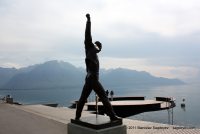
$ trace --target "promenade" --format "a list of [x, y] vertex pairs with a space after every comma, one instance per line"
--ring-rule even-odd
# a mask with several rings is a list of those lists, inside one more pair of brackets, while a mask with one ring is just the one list
[[[22, 106], [6, 104], [4, 103], [0, 103], [0, 134], [67, 134], [67, 125], [70, 121], [71, 118], [74, 118], [75, 114], [75, 109], [66, 108], [60, 107], [56, 108], [40, 105], [22, 105]], [[123, 125], [124, 123], [127, 127], [127, 134], [135, 134], [133, 133], [142, 134], [200, 134], [200, 129], [183, 127], [157, 123], [143, 121], [127, 119], [123, 119]], [[82, 115], [85, 116], [90, 116], [91, 114], [87, 111], [83, 111]]]

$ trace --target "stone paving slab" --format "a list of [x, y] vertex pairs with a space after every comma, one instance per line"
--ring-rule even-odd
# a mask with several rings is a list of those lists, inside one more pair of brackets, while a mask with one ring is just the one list
[[124, 119], [123, 121], [126, 126], [127, 126], [127, 130], [128, 134], [200, 134], [200, 129], [198, 129], [190, 127], [185, 127], [172, 125], [156, 123], [143, 121], [134, 120]]
[[0, 104], [0, 134], [66, 134], [67, 129], [67, 125], [60, 122], [39, 116], [38, 115], [27, 112], [24, 111], [11, 106], [12, 105], [6, 104]]

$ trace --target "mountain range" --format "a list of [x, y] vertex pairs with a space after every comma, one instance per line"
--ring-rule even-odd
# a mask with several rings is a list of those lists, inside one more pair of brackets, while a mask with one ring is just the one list
[[[0, 89], [47, 89], [75, 87], [83, 87], [85, 77], [86, 73], [84, 68], [78, 68], [71, 64], [67, 62], [60, 61], [54, 60], [55, 61], [50, 61], [40, 64], [38, 64], [18, 69], [12, 68], [0, 68]], [[118, 68], [116, 69], [112, 69], [106, 70], [104, 69], [100, 70], [100, 80], [104, 86], [114, 87], [123, 86], [156, 86], [173, 85], [184, 84], [184, 82], [178, 79], [171, 79], [160, 77], [156, 77], [147, 72], [143, 71], [139, 71], [122, 68]]]

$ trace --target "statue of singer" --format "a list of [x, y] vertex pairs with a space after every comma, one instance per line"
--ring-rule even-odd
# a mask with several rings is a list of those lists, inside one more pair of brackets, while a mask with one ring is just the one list
[[86, 101], [92, 90], [94, 90], [101, 100], [105, 108], [105, 111], [108, 116], [109, 116], [111, 121], [120, 120], [122, 119], [118, 117], [117, 117], [111, 105], [103, 87], [99, 81], [99, 62], [97, 54], [98, 53], [100, 52], [102, 48], [102, 44], [98, 41], [94, 42], [96, 43], [94, 45], [92, 41], [91, 30], [91, 26], [90, 15], [88, 14], [86, 14], [87, 21], [86, 25], [85, 34], [85, 42], [84, 40], [85, 48], [85, 52], [86, 56], [85, 60], [86, 66], [87, 75], [85, 79], [85, 84], [83, 88], [82, 93], [78, 102], [75, 119], [78, 120], [79, 120], [81, 116], [82, 110]]

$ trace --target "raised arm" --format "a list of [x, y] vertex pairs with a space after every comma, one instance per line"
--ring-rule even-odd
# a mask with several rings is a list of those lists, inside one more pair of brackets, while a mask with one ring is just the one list
[[90, 14], [86, 14], [87, 22], [86, 23], [85, 36], [85, 47], [86, 49], [90, 47], [92, 47], [93, 43], [92, 42], [91, 29], [91, 23], [90, 18]]

